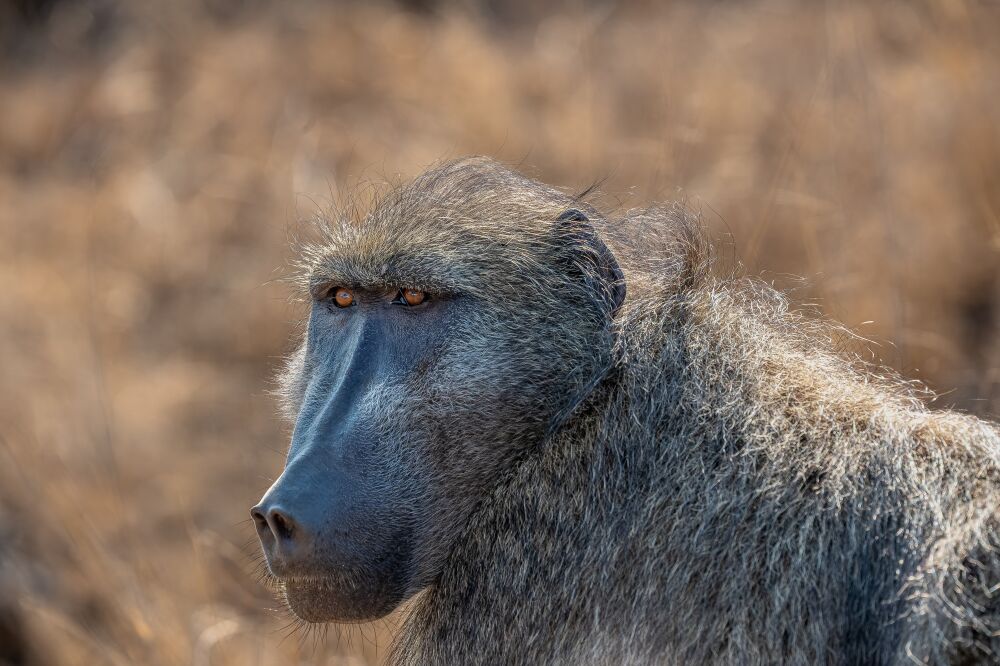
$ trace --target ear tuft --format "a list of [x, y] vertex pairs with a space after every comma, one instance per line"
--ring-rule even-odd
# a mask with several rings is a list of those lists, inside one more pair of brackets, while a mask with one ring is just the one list
[[570, 208], [557, 217], [557, 221], [572, 226], [571, 238], [589, 251], [587, 253], [595, 264], [596, 273], [600, 281], [597, 289], [612, 318], [616, 315], [625, 299], [626, 293], [626, 285], [624, 275], [614, 255], [598, 236], [586, 215], [578, 209]]

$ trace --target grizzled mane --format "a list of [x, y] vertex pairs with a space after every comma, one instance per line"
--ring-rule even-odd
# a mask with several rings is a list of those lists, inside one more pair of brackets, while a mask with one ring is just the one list
[[[618, 318], [619, 327], [641, 326], [650, 308], [704, 298], [733, 309], [734, 317], [747, 317], [765, 327], [770, 336], [780, 332], [783, 344], [809, 356], [828, 371], [877, 387], [914, 405], [934, 397], [930, 390], [915, 380], [903, 380], [897, 373], [848, 350], [868, 345], [868, 341], [839, 324], [806, 309], [792, 307], [787, 295], [758, 279], [739, 275], [720, 277], [715, 273], [715, 254], [699, 216], [682, 203], [631, 209], [609, 219], [585, 200], [596, 193], [592, 186], [575, 197], [517, 174], [486, 158], [470, 158], [429, 170], [408, 184], [370, 183], [353, 196], [307, 221], [305, 233], [293, 239], [294, 260], [288, 279], [298, 294], [309, 294], [311, 276], [330, 254], [350, 244], [367, 225], [388, 226], [416, 215], [434, 220], [446, 231], [452, 222], [456, 232], [501, 242], [505, 233], [524, 233], [495, 225], [495, 212], [519, 208], [529, 211], [557, 211], [572, 206], [583, 209], [620, 262], [628, 285], [628, 298]], [[290, 391], [287, 377], [295, 375], [294, 368], [279, 373], [279, 399]]]

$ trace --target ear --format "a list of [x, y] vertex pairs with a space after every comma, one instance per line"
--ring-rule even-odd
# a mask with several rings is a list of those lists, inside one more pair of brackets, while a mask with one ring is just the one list
[[606, 307], [611, 319], [615, 316], [623, 303], [626, 295], [626, 285], [624, 276], [616, 259], [610, 250], [598, 236], [586, 215], [580, 210], [571, 208], [562, 213], [557, 219], [560, 226], [561, 235], [574, 245], [578, 253], [594, 264], [593, 276], [597, 277], [597, 284], [593, 285], [595, 293]]

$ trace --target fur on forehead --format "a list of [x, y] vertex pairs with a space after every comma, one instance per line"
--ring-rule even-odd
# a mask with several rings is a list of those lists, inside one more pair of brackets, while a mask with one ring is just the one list
[[[468, 158], [432, 169], [411, 182], [380, 197], [366, 216], [339, 216], [323, 222], [321, 240], [303, 247], [301, 270], [307, 289], [316, 290], [336, 283], [364, 288], [407, 287], [443, 293], [454, 292], [472, 293], [504, 287], [517, 288], [525, 282], [560, 282], [565, 269], [552, 259], [561, 251], [558, 234], [553, 233], [558, 216], [570, 207], [582, 208], [594, 221], [603, 219], [597, 211], [553, 188], [527, 178], [487, 158]], [[498, 247], [510, 250], [496, 252]]]

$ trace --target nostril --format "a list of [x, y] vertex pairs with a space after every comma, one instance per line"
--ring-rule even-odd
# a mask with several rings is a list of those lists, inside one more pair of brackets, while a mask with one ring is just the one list
[[251, 517], [254, 522], [258, 532], [267, 531], [270, 529], [267, 523], [267, 520], [263, 512], [260, 508], [255, 506], [250, 511]]
[[271, 528], [275, 535], [280, 540], [290, 540], [294, 537], [295, 525], [294, 520], [286, 514], [276, 509], [272, 509], [269, 513]]
[[277, 507], [271, 507], [263, 504], [251, 508], [250, 513], [262, 545], [268, 551], [277, 548], [274, 554], [289, 555], [291, 551], [303, 545], [302, 541], [305, 534], [297, 522], [290, 513]]

